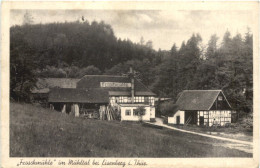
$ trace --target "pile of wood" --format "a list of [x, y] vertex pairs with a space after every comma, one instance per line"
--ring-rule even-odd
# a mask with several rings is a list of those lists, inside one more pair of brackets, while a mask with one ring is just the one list
[[80, 111], [82, 117], [89, 119], [99, 119], [99, 111], [96, 109], [87, 109], [82, 107]]
[[119, 113], [118, 109], [116, 109], [110, 106], [107, 106], [103, 105], [105, 106], [100, 106], [99, 112], [100, 120], [109, 120], [107, 121], [114, 120], [118, 120], [120, 119], [119, 116], [120, 113]]

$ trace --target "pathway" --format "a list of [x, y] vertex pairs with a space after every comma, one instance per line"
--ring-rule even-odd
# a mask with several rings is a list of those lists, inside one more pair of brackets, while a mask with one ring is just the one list
[[253, 143], [251, 142], [239, 140], [227, 138], [216, 136], [206, 134], [202, 133], [195, 132], [186, 130], [180, 129], [170, 126], [169, 126], [165, 124], [163, 124], [163, 120], [160, 118], [156, 118], [156, 122], [154, 123], [149, 123], [151, 124], [165, 127], [166, 128], [174, 130], [188, 133], [198, 135], [207, 137], [221, 140], [233, 142], [242, 144], [247, 145], [253, 145]]

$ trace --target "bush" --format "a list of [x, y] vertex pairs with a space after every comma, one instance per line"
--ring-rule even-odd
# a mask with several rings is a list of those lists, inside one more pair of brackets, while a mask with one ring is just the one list
[[243, 116], [240, 120], [239, 118], [238, 124], [242, 127], [248, 129], [252, 129], [253, 127], [253, 115], [251, 112], [250, 114]]
[[163, 117], [163, 124], [168, 124], [168, 117]]
[[101, 73], [101, 71], [96, 67], [92, 65], [89, 66], [85, 68], [81, 69], [80, 70], [77, 74], [78, 77], [81, 78], [85, 75], [100, 75]]
[[142, 118], [144, 114], [145, 116], [145, 107], [141, 106], [136, 109], [136, 110], [138, 114], [140, 120], [142, 123]]
[[160, 108], [161, 114], [165, 116], [173, 116], [178, 110], [178, 105], [174, 104], [175, 103], [171, 101], [169, 102], [165, 102], [161, 104], [159, 108]]
[[156, 122], [155, 118], [151, 118], [153, 119], [150, 119], [150, 122]]

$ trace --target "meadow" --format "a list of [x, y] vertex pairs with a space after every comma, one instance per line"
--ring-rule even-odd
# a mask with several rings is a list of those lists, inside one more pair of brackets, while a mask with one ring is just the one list
[[10, 156], [13, 157], [252, 157], [252, 154], [229, 148], [222, 147], [223, 141], [208, 138], [166, 129], [158, 129], [145, 126], [141, 123], [113, 121], [103, 121], [99, 120], [79, 118], [51, 110], [29, 104], [22, 104], [11, 102], [10, 105]]

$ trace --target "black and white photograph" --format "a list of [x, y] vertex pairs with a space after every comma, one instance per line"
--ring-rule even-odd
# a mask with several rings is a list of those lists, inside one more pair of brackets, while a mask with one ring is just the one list
[[[83, 158], [82, 160], [73, 159], [68, 162], [59, 161], [59, 165], [93, 165], [95, 161], [84, 158], [101, 158], [101, 161], [96, 163], [100, 166], [126, 167], [130, 165], [138, 167], [149, 167], [149, 162], [145, 159], [172, 158], [237, 158], [252, 159], [255, 155], [254, 151], [258, 125], [254, 125], [255, 119], [254, 95], [255, 85], [254, 57], [255, 29], [255, 10], [238, 10], [234, 2], [234, 9], [211, 10], [210, 8], [194, 9], [176, 8], [141, 9], [136, 7], [127, 9], [95, 8], [40, 9], [34, 8], [14, 8], [9, 10], [9, 24], [5, 25], [9, 30], [9, 79], [8, 90], [9, 112], [5, 111], [9, 121], [8, 158], [25, 158], [17, 161], [14, 166], [43, 165], [43, 158], [55, 158], [58, 165], [58, 158]], [[26, 158], [41, 158], [38, 162], [25, 162]], [[107, 160], [102, 158], [119, 158], [120, 160]], [[124, 158], [136, 158], [124, 163]], [[258, 6], [258, 3], [251, 2], [251, 6]]]

